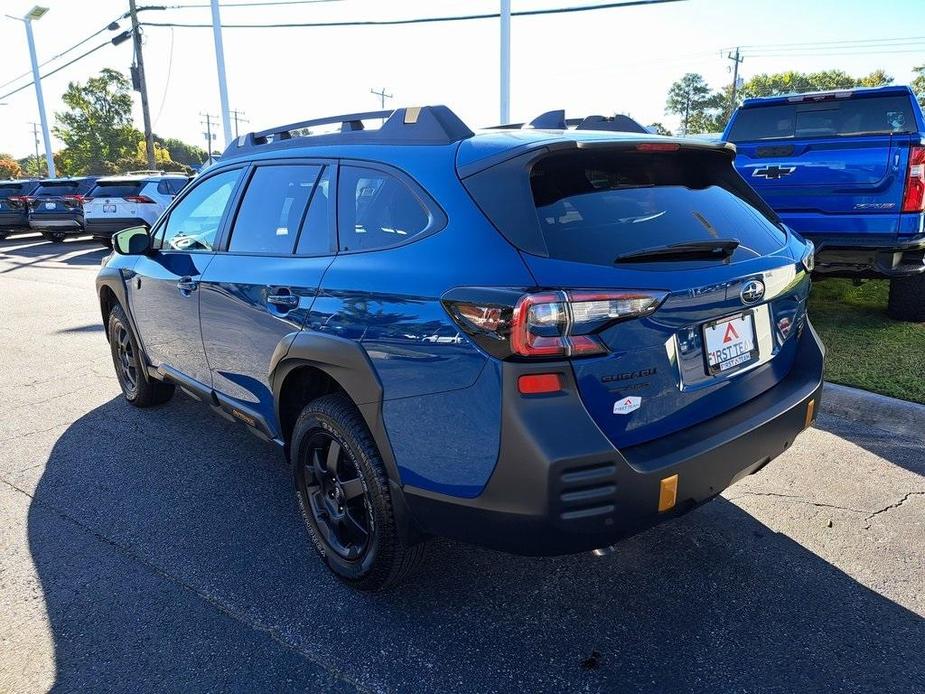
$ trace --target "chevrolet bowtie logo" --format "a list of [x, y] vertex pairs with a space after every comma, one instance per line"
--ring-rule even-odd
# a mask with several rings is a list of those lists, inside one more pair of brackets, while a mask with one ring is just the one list
[[760, 177], [768, 179], [780, 179], [794, 172], [796, 168], [795, 166], [788, 166], [770, 165], [760, 168], [754, 169], [752, 173], [752, 177]]

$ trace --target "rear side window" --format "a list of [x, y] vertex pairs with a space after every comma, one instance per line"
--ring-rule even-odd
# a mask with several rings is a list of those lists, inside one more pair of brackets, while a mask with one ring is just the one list
[[166, 250], [195, 251], [213, 251], [217, 233], [241, 173], [240, 168], [216, 174], [204, 180], [187, 194], [171, 211], [167, 221], [154, 243], [154, 247]]
[[121, 182], [97, 182], [96, 186], [90, 192], [89, 197], [110, 197], [123, 198], [127, 196], [138, 195], [145, 184], [141, 181], [135, 182]]
[[549, 257], [610, 266], [619, 255], [680, 243], [736, 238], [740, 243], [733, 260], [767, 254], [778, 250], [786, 239], [784, 232], [726, 185], [722, 172], [732, 166], [725, 157], [682, 153], [578, 153], [549, 156], [539, 161], [531, 171], [530, 182], [535, 208]]
[[229, 251], [287, 255], [292, 253], [317, 178], [320, 170], [320, 166], [302, 165], [271, 165], [257, 167], [248, 185], [234, 223], [229, 247]]
[[391, 246], [402, 243], [428, 229], [431, 223], [431, 215], [421, 199], [399, 177], [383, 171], [354, 166], [343, 166], [340, 171], [338, 183], [338, 227], [340, 248], [344, 251], [367, 250]]
[[332, 235], [331, 231], [334, 227], [334, 216], [335, 206], [331, 200], [332, 188], [333, 167], [326, 166], [316, 184], [312, 195], [307, 214], [299, 235], [297, 250], [298, 255], [326, 255], [333, 252]]
[[850, 136], [865, 134], [885, 134], [914, 132], [916, 128], [915, 118], [909, 98], [904, 96], [884, 96], [841, 100], [833, 99], [818, 102], [774, 105], [761, 107], [742, 108], [737, 114], [728, 138], [731, 142], [777, 139]]

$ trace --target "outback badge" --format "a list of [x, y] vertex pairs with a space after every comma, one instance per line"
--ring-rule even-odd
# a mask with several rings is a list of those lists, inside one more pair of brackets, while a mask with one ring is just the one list
[[630, 413], [640, 408], [641, 404], [641, 397], [637, 396], [627, 396], [616, 401], [613, 408], [613, 414], [620, 414], [622, 415]]

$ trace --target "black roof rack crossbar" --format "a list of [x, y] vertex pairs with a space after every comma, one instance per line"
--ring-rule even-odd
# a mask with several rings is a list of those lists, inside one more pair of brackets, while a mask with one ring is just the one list
[[351, 127], [344, 130], [357, 130], [362, 129], [362, 121], [367, 119], [386, 118], [392, 115], [393, 110], [355, 113], [314, 119], [288, 124], [249, 134], [244, 137], [252, 136], [255, 144], [266, 144], [272, 136], [274, 140], [289, 139], [291, 131], [323, 125], [341, 124], [343, 129], [344, 124], [360, 124], [359, 128]]
[[[418, 107], [404, 107], [399, 109], [348, 114], [302, 121], [244, 135], [233, 141], [225, 152], [230, 156], [250, 148], [285, 141], [303, 141], [307, 144], [360, 143], [377, 144], [451, 144], [472, 136], [473, 132], [446, 106], [437, 105]], [[316, 126], [340, 124], [340, 132], [314, 135], [300, 135], [298, 131]], [[382, 126], [376, 130], [365, 130], [363, 120], [384, 119]]]

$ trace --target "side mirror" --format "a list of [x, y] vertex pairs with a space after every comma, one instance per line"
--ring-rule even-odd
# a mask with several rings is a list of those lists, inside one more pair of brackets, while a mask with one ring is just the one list
[[115, 252], [121, 255], [143, 255], [148, 253], [151, 249], [151, 239], [147, 227], [132, 227], [113, 234], [112, 238], [113, 248]]

